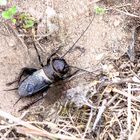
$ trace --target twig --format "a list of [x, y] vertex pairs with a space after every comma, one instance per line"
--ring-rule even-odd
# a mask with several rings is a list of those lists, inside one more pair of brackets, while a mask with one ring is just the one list
[[139, 18], [140, 18], [140, 16], [135, 15], [128, 12], [123, 11], [118, 9], [113, 9], [116, 10], [118, 12], [122, 13], [128, 16]]
[[[75, 125], [75, 123], [73, 119], [73, 118], [69, 112], [69, 119], [72, 121], [69, 121], [73, 124], [71, 125], [74, 126], [75, 130], [76, 130], [80, 137], [82, 137], [81, 133], [80, 132]], [[65, 128], [64, 126], [63, 129]], [[68, 122], [67, 124], [69, 124]]]
[[102, 115], [106, 108], [107, 100], [103, 100], [102, 104], [99, 110], [94, 123], [92, 129], [92, 131], [94, 131], [98, 123], [101, 118]]
[[133, 27], [132, 30], [132, 41], [128, 49], [127, 53], [130, 59], [130, 61], [134, 62], [135, 58], [135, 51], [134, 47], [135, 49], [136, 36], [136, 27]]
[[116, 88], [113, 88], [112, 91], [120, 94], [128, 98], [128, 97], [132, 99], [131, 100], [135, 101], [140, 102], [140, 99], [132, 95], [128, 95], [128, 93], [124, 91], [122, 91]]
[[104, 86], [115, 84], [120, 84], [132, 82], [130, 83], [136, 83], [140, 84], [140, 81], [137, 80], [137, 82], [134, 78], [136, 77], [128, 77], [130, 78], [126, 78], [120, 79], [116, 81], [111, 81], [113, 80], [109, 81], [105, 81], [104, 84], [103, 82], [100, 88]]
[[13, 27], [11, 27], [11, 25], [7, 23], [6, 25], [10, 28], [16, 37], [21, 43], [26, 50], [28, 54], [29, 53], [28, 48], [22, 39], [21, 39], [16, 31], [16, 30], [13, 29]]
[[127, 4], [117, 5], [110, 7], [104, 9], [107, 11], [108, 11], [116, 9], [125, 7], [133, 5], [129, 3]]
[[92, 129], [92, 131], [94, 131], [98, 123], [101, 118], [101, 116], [107, 107], [109, 107], [115, 100], [118, 96], [118, 94], [117, 94], [107, 102], [106, 100], [103, 100], [101, 108], [100, 108], [94, 123]]
[[128, 140], [131, 140], [131, 120], [132, 116], [131, 109], [131, 83], [128, 83], [128, 100], [127, 98], [128, 105], [127, 110], [128, 114], [127, 118], [128, 132]]

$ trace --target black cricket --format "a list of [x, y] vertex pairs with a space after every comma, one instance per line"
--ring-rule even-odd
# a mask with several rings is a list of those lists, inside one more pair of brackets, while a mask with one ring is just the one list
[[69, 66], [66, 61], [63, 58], [55, 57], [54, 58], [48, 59], [47, 64], [45, 66], [38, 70], [33, 68], [23, 68], [23, 70], [20, 76], [21, 78], [21, 75], [25, 75], [23, 76], [30, 75], [21, 82], [18, 88], [18, 92], [21, 97], [26, 96], [32, 96], [32, 95], [37, 93], [41, 91], [44, 91], [49, 89], [50, 85], [60, 80], [62, 80], [66, 78], [67, 77], [63, 77], [69, 72]]
[[[69, 77], [71, 77], [72, 76], [68, 74], [70, 70], [70, 68], [66, 61], [62, 58], [55, 56], [55, 54], [52, 54], [47, 60], [47, 64], [40, 69], [30, 68], [26, 68], [28, 67], [22, 68], [22, 69], [17, 79], [7, 84], [8, 85], [10, 85], [16, 82], [18, 83], [18, 88], [14, 88], [18, 90], [18, 93], [20, 96], [19, 100], [16, 103], [23, 97], [26, 97], [34, 95], [38, 93], [43, 93], [43, 92], [48, 90], [52, 84], [53, 84], [59, 81], [59, 80], [63, 80]], [[46, 94], [43, 96], [41, 96], [29, 104], [25, 106], [21, 109], [19, 111], [26, 109], [33, 104], [44, 98]], [[23, 81], [22, 79], [23, 75], [25, 77]]]
[[[78, 68], [74, 66], [70, 66], [63, 57], [71, 50], [84, 34], [87, 30], [93, 21], [94, 17], [93, 17], [89, 24], [77, 40], [63, 56], [61, 57], [56, 56], [56, 54], [59, 49], [54, 53], [47, 59], [47, 64], [44, 66], [41, 61], [40, 58], [40, 56], [36, 47], [34, 43], [34, 46], [38, 55], [38, 58], [40, 62], [42, 67], [41, 69], [29, 68], [26, 67], [22, 69], [18, 77], [15, 81], [9, 83], [6, 85], [10, 85], [16, 82], [18, 83], [18, 87], [14, 89], [17, 89], [20, 96], [19, 100], [16, 103], [23, 97], [26, 97], [34, 95], [38, 93], [43, 93], [43, 92], [48, 90], [53, 84], [61, 80], [68, 79], [66, 78], [70, 77], [76, 73], [80, 70], [82, 70], [88, 72], [88, 71]], [[44, 98], [47, 94], [43, 95], [45, 96], [41, 96], [29, 104], [20, 109], [19, 111], [26, 109], [35, 103]], [[70, 72], [70, 67], [79, 69], [72, 74], [69, 74]], [[23, 76], [25, 77], [24, 80], [21, 80]]]

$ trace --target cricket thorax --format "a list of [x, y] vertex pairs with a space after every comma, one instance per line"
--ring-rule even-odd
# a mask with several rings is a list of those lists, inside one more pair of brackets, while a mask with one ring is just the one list
[[42, 78], [42, 80], [46, 80], [44, 81], [52, 83], [53, 82], [46, 74], [43, 69], [41, 69], [39, 70], [33, 74], [39, 78]]

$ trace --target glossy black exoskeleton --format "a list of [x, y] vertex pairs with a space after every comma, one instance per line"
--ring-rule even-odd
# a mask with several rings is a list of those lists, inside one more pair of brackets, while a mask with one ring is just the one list
[[[69, 65], [67, 63], [63, 58], [57, 57], [53, 57], [53, 55], [52, 55], [48, 58], [47, 63], [47, 64], [40, 69], [30, 68], [28, 68], [26, 67], [22, 69], [18, 77], [15, 81], [9, 83], [6, 85], [10, 85], [16, 82], [18, 83], [18, 87], [14, 89], [17, 89], [18, 91], [18, 93], [20, 96], [19, 100], [20, 99], [23, 97], [31, 96], [38, 93], [43, 93], [43, 92], [48, 90], [52, 84], [53, 84], [61, 80], [63, 80], [71, 76], [70, 74], [69, 76], [70, 69]], [[45, 96], [41, 96], [29, 104], [23, 107], [20, 111], [27, 108], [38, 101], [42, 99], [48, 94], [45, 94]], [[24, 78], [22, 81], [22, 77], [24, 76]]]
[[[23, 68], [18, 77], [15, 81], [8, 83], [9, 86], [15, 82], [18, 82], [18, 87], [14, 89], [17, 89], [20, 96], [20, 98], [18, 101], [23, 97], [30, 96], [31, 96], [38, 93], [42, 93], [50, 88], [50, 86], [57, 82], [57, 81], [66, 79], [66, 78], [70, 77], [76, 73], [80, 70], [88, 72], [88, 71], [85, 70], [80, 68], [72, 74], [70, 74], [70, 67], [74, 68], [78, 68], [77, 67], [68, 65], [68, 64], [64, 58], [64, 56], [66, 56], [68, 52], [70, 52], [75, 45], [77, 43], [87, 30], [91, 24], [94, 19], [94, 16], [89, 24], [80, 36], [76, 41], [64, 55], [60, 57], [55, 57], [57, 51], [50, 56], [47, 61], [47, 64], [44, 66], [41, 61], [40, 56], [36, 47], [34, 43], [34, 46], [38, 56], [39, 61], [42, 67], [41, 69], [29, 68]], [[21, 109], [18, 111], [20, 111], [27, 108], [38, 101], [42, 99], [48, 94], [45, 94], [45, 96], [41, 96], [29, 104], [25, 106]], [[23, 75], [25, 78], [22, 80]], [[91, 71], [90, 73], [92, 73]]]
[[46, 65], [40, 69], [39, 70], [32, 68], [24, 68], [22, 73], [21, 74], [21, 75], [25, 74], [29, 74], [29, 75], [24, 81], [20, 83], [18, 88], [18, 92], [20, 96], [30, 96], [37, 93], [41, 91], [48, 90], [51, 84], [52, 84], [60, 80], [63, 80], [65, 75], [69, 72], [69, 66], [64, 59], [57, 57], [50, 59]]

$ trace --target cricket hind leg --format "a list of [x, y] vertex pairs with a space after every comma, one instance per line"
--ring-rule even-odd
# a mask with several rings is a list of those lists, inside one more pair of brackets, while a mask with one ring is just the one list
[[[40, 96], [40, 97], [35, 99], [31, 102], [24, 106], [20, 109], [19, 108], [18, 112], [25, 110], [29, 108], [36, 103], [46, 97], [47, 93], [46, 89], [47, 91], [49, 87], [47, 87], [43, 89], [37, 93], [36, 94], [40, 93], [41, 94], [42, 92], [42, 96]], [[43, 95], [43, 92], [46, 91], [45, 95]]]
[[17, 82], [19, 84], [21, 80], [22, 76], [25, 76], [33, 74], [36, 70], [37, 72], [37, 69], [33, 68], [23, 67], [25, 68], [22, 68], [20, 72], [18, 77], [13, 81], [6, 84], [8, 86], [9, 86]]
[[[29, 68], [25, 67], [23, 68], [22, 68], [20, 72], [18, 77], [13, 81], [6, 84], [8, 86], [9, 86], [17, 82], [19, 84], [21, 80], [22, 76], [25, 76], [33, 74], [36, 70], [37, 72], [37, 69], [33, 68]], [[14, 88], [5, 90], [3, 91], [9, 91], [16, 90], [19, 88], [17, 87]], [[21, 96], [15, 103], [13, 106], [14, 106], [21, 100]]]
[[[19, 85], [21, 81], [22, 76], [25, 76], [33, 74], [36, 70], [37, 72], [37, 69], [33, 68], [28, 68], [26, 67], [22, 68], [22, 69], [19, 74], [19, 76], [13, 81], [5, 84], [8, 86], [9, 86], [17, 82], [18, 84]], [[18, 85], [17, 87], [9, 89], [4, 90], [4, 91], [8, 91], [17, 90], [18, 89]], [[16, 100], [16, 102], [17, 102], [17, 101]], [[15, 104], [16, 104], [16, 103], [15, 102]]]
[[40, 96], [39, 98], [34, 100], [28, 104], [24, 106], [20, 109], [17, 111], [19, 112], [27, 109], [36, 103], [44, 98], [46, 96]]

